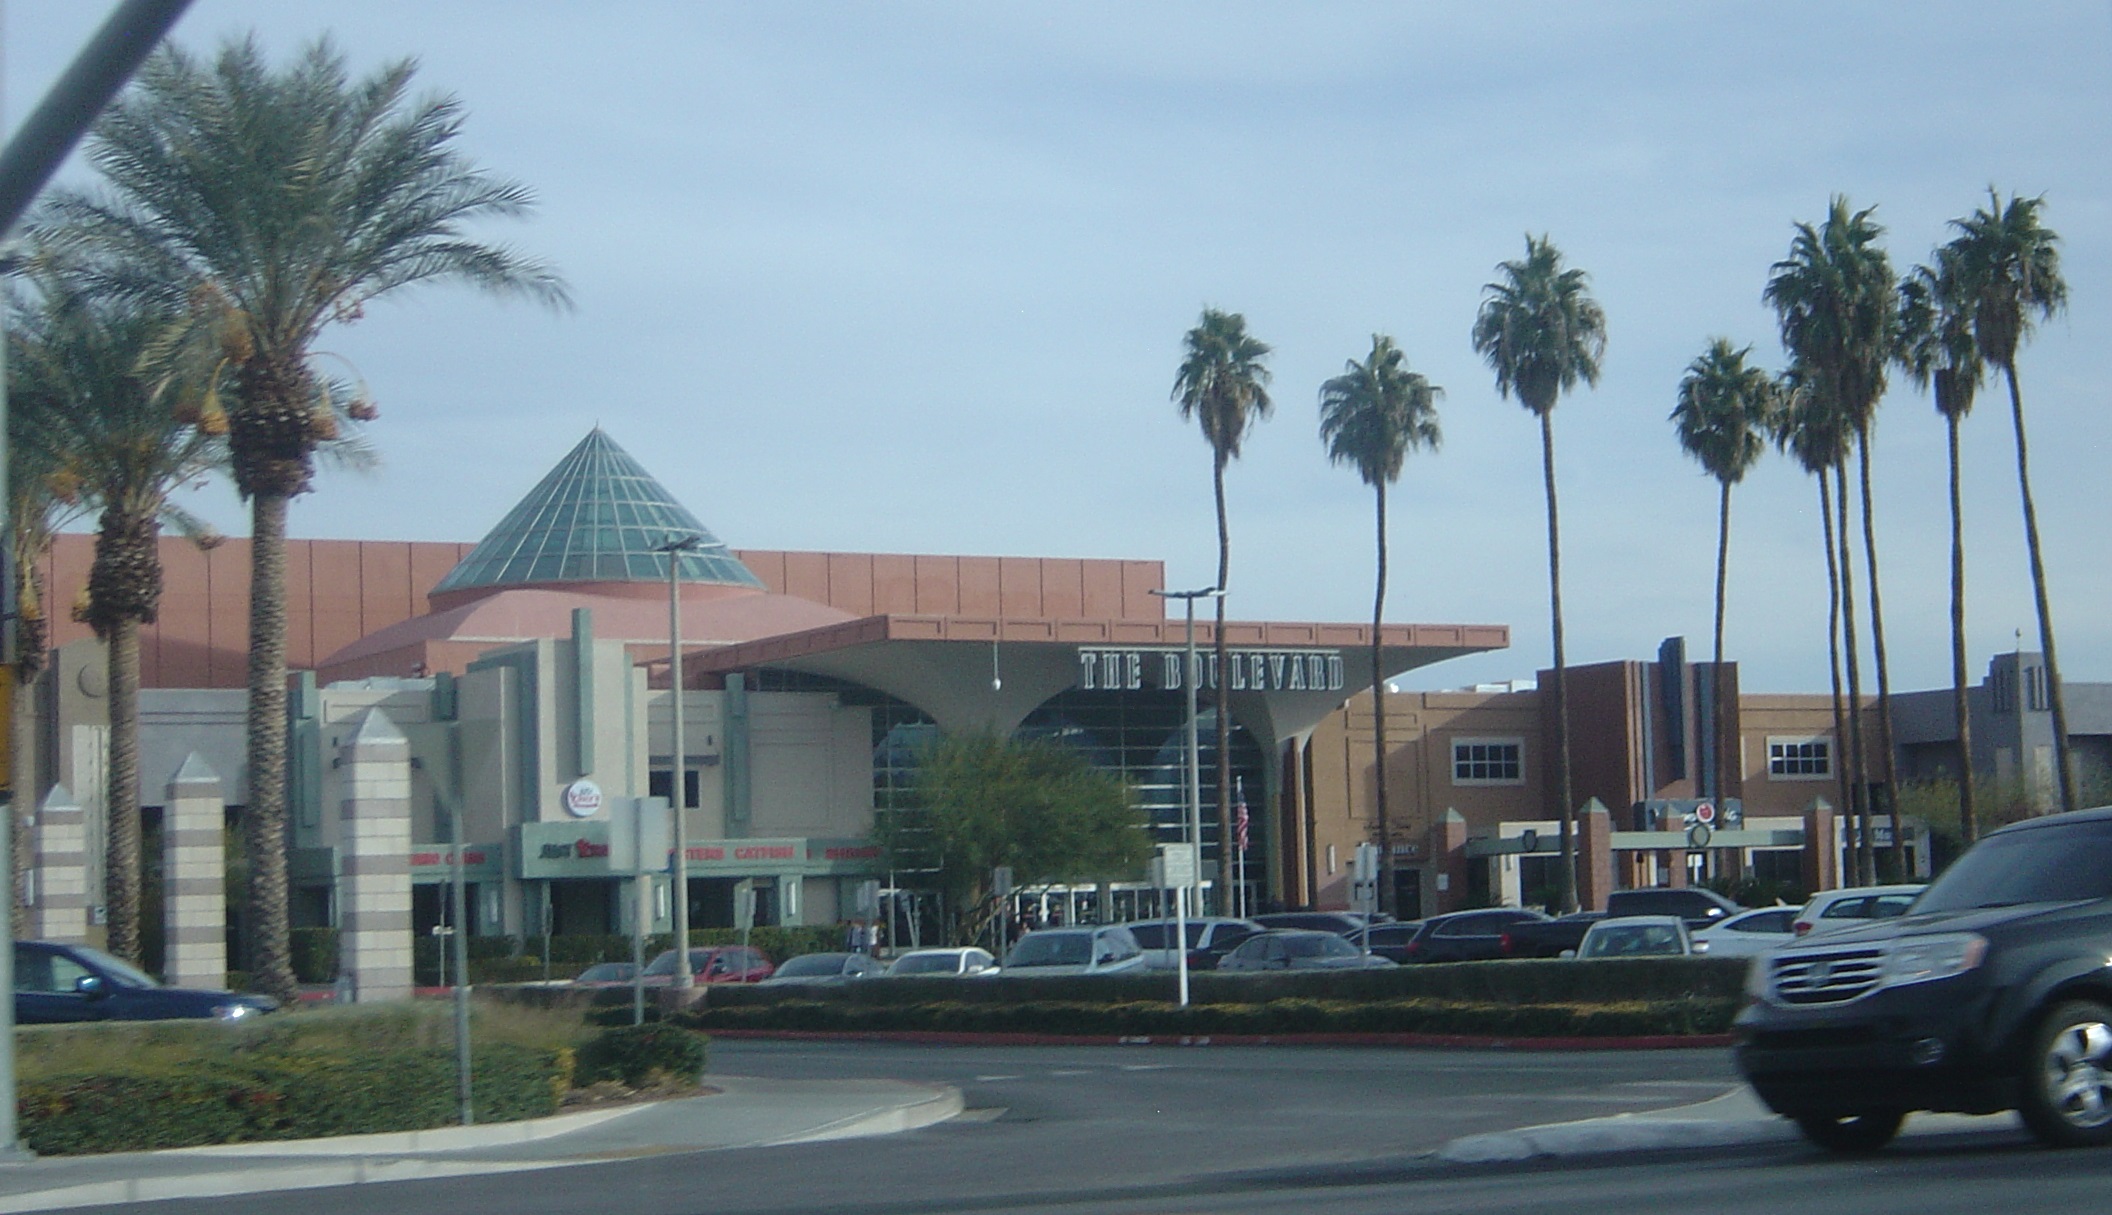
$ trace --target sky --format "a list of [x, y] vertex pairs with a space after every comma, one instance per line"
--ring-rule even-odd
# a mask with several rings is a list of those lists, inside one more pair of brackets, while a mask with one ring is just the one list
[[[1441, 451], [1412, 455], [1391, 494], [1389, 622], [1509, 624], [1512, 647], [1404, 675], [1400, 688], [1448, 688], [1531, 676], [1550, 661], [1545, 507], [1536, 421], [1498, 391], [1468, 337], [1484, 285], [1538, 233], [1587, 273], [1610, 330], [1600, 383], [1564, 398], [1554, 413], [1568, 661], [1647, 659], [1673, 634], [1707, 657], [1714, 599], [1717, 488], [1679, 448], [1668, 418], [1683, 369], [1719, 335], [1778, 370], [1783, 356], [1761, 292], [1797, 221], [1819, 221], [1834, 193], [1875, 210], [1897, 269], [1921, 263], [1991, 188], [2046, 197], [2044, 220], [2060, 233], [2071, 307], [2037, 332], [2018, 360], [2059, 652], [2069, 680], [2112, 680], [2112, 579], [2100, 492], [2112, 456], [2112, 2], [1429, 3], [670, 3], [569, 0], [196, 0], [173, 37], [197, 51], [252, 31], [278, 59], [327, 33], [359, 72], [415, 56], [421, 85], [465, 102], [464, 151], [537, 193], [532, 217], [478, 230], [561, 270], [577, 304], [564, 314], [442, 287], [382, 302], [319, 344], [364, 378], [380, 407], [375, 471], [328, 470], [290, 513], [292, 536], [474, 541], [597, 423], [735, 548], [1163, 559], [1171, 587], [1209, 586], [1217, 561], [1209, 446], [1169, 399], [1183, 335], [1206, 305], [1242, 313], [1271, 355], [1273, 408], [1227, 473], [1232, 553], [1227, 610], [1236, 619], [1368, 621], [1373, 593], [1373, 494], [1317, 438], [1318, 386], [1386, 332], [1443, 392]], [[1746, 691], [1823, 691], [1827, 685], [1825, 580], [1815, 482], [1771, 452], [1734, 492], [1727, 644]], [[1949, 686], [1945, 429], [1926, 395], [1895, 374], [1873, 443], [1881, 586], [1895, 689]], [[1963, 428], [1970, 669], [2036, 635], [2005, 390], [1992, 384]], [[110, 8], [87, 0], [13, 0], [4, 13], [5, 116], [11, 131]], [[233, 535], [248, 529], [233, 492], [211, 484], [182, 501]]]

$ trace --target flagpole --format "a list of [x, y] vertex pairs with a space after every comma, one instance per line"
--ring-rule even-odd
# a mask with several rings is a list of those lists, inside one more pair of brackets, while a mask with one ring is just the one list
[[1243, 789], [1243, 776], [1235, 776], [1235, 785], [1237, 804], [1237, 818], [1234, 843], [1235, 881], [1235, 915], [1244, 918], [1248, 915], [1247, 892], [1244, 877], [1244, 855], [1248, 845], [1249, 833], [1249, 815]]

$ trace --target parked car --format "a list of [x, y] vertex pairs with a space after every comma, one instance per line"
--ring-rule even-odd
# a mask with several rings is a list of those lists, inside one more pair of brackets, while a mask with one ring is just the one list
[[1007, 977], [1022, 976], [1101, 975], [1144, 970], [1145, 962], [1142, 948], [1126, 926], [1104, 925], [1041, 929], [1028, 932], [1019, 938], [1003, 959], [1002, 970]]
[[1905, 915], [1801, 937], [1754, 963], [1745, 1005], [1735, 1023], [1737, 1066], [1767, 1107], [1794, 1120], [1809, 1140], [1836, 1152], [1873, 1152], [1890, 1141], [1908, 1112], [1933, 1111], [1987, 1114], [2015, 1108], [2033, 1135], [2052, 1146], [2112, 1145], [2112, 895], [2112, 806], [2028, 820], [1988, 834], [1931, 883]]
[[1408, 962], [1407, 945], [1423, 927], [1423, 920], [1380, 924], [1348, 934], [1344, 937], [1360, 949], [1398, 964]]
[[1295, 970], [1329, 970], [1391, 968], [1397, 964], [1385, 958], [1362, 952], [1352, 940], [1339, 934], [1316, 930], [1272, 929], [1249, 937], [1221, 959], [1218, 970], [1231, 973]]
[[1847, 888], [1820, 892], [1812, 897], [1798, 913], [1793, 922], [1792, 932], [1797, 936], [1862, 926], [1862, 921], [1893, 918], [1904, 914], [1926, 886], [1919, 884]]
[[15, 1018], [18, 1024], [181, 1019], [241, 1020], [277, 1010], [278, 1003], [269, 997], [217, 990], [168, 987], [130, 964], [89, 946], [18, 940], [13, 948]]
[[937, 948], [912, 950], [897, 956], [887, 968], [882, 977], [948, 977], [973, 976], [996, 973], [997, 960], [989, 951], [976, 947], [958, 948]]
[[1332, 932], [1340, 934], [1359, 931], [1368, 924], [1390, 922], [1393, 917], [1342, 911], [1269, 912], [1251, 917], [1254, 922], [1266, 928], [1277, 929], [1300, 929]]
[[[1186, 920], [1184, 937], [1189, 969], [1194, 970], [1215, 969], [1222, 957], [1246, 938], [1264, 930], [1263, 926], [1251, 920], [1225, 917], [1206, 917]], [[1179, 968], [1179, 957], [1172, 945], [1177, 922], [1169, 919], [1131, 922], [1125, 925], [1143, 950], [1146, 969], [1171, 971]]]
[[1751, 957], [1764, 954], [1794, 939], [1792, 927], [1800, 909], [1791, 905], [1745, 911], [1691, 933], [1697, 944], [1706, 944], [1710, 956]]
[[1627, 917], [1643, 915], [1675, 915], [1685, 920], [1690, 929], [1697, 929], [1736, 914], [1742, 909], [1737, 903], [1714, 891], [1699, 887], [1651, 888], [1615, 891], [1610, 894], [1606, 910], [1609, 917]]
[[1688, 956], [1697, 952], [1684, 919], [1675, 915], [1609, 917], [1592, 924], [1574, 956], [1581, 960], [1613, 958], [1668, 956]]
[[886, 967], [866, 954], [855, 952], [825, 952], [796, 956], [777, 966], [770, 977], [759, 981], [759, 985], [778, 986], [839, 986], [851, 981], [879, 974]]
[[592, 989], [631, 985], [638, 968], [631, 962], [604, 962], [592, 965], [570, 981], [571, 987]]
[[1501, 956], [1508, 958], [1558, 958], [1577, 949], [1592, 925], [1607, 918], [1607, 913], [1600, 911], [1581, 911], [1551, 919], [1521, 921], [1506, 927], [1499, 937], [1498, 945]]
[[[712, 947], [693, 947], [688, 950], [692, 976], [696, 983], [752, 983], [771, 977], [774, 967], [759, 950], [741, 946], [716, 946]], [[650, 987], [663, 987], [672, 985], [677, 961], [677, 952], [670, 948], [656, 956], [647, 966], [642, 975], [642, 985]]]
[[1506, 931], [1520, 924], [1544, 921], [1548, 918], [1542, 912], [1521, 908], [1495, 908], [1448, 913], [1423, 920], [1421, 929], [1402, 946], [1403, 960], [1412, 963], [1488, 960], [1502, 958], [1502, 937]]

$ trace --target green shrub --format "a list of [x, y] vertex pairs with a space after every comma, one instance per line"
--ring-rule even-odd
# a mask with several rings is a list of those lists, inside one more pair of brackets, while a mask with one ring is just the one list
[[290, 950], [292, 967], [297, 981], [305, 983], [329, 983], [338, 976], [339, 941], [338, 930], [328, 927], [299, 927], [290, 930]]
[[601, 1030], [578, 1051], [575, 1083], [584, 1084], [613, 1079], [632, 1087], [641, 1087], [662, 1079], [693, 1083], [701, 1079], [707, 1060], [706, 1038], [689, 1030], [663, 1022], [635, 1026], [625, 1025]]

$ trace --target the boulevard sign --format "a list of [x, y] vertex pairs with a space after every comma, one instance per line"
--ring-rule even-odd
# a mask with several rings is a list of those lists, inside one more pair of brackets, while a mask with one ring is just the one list
[[[1344, 686], [1344, 664], [1339, 650], [1236, 650], [1228, 653], [1228, 687], [1236, 691], [1341, 691]], [[1149, 688], [1172, 691], [1183, 689], [1183, 650], [1081, 648], [1078, 652], [1079, 676], [1076, 687], [1087, 690], [1138, 690]], [[1219, 671], [1215, 653], [1204, 651], [1196, 655], [1198, 690], [1217, 688]]]

